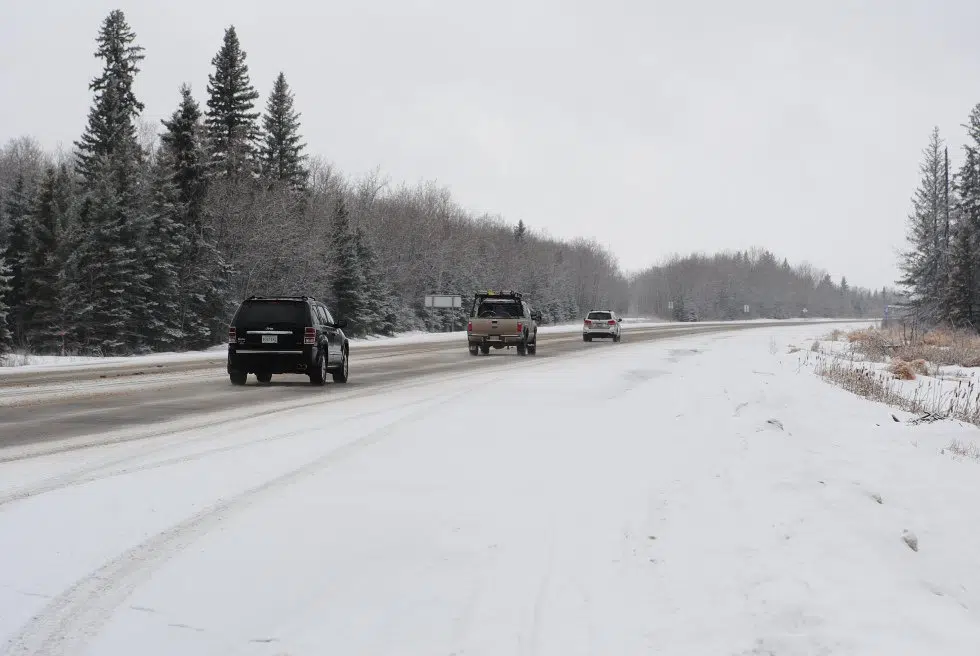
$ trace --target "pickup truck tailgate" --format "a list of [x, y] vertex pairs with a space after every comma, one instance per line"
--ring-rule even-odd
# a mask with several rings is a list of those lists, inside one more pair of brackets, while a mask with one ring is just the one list
[[519, 335], [523, 326], [519, 327], [522, 321], [517, 319], [473, 318], [471, 335], [476, 336], [486, 336], [490, 337], [507, 335], [507, 336]]

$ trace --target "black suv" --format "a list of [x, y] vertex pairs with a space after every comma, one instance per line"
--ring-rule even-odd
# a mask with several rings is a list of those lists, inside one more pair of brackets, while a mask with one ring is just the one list
[[310, 297], [261, 297], [253, 296], [241, 303], [230, 325], [227, 368], [232, 385], [245, 385], [249, 373], [254, 373], [260, 383], [269, 383], [273, 374], [288, 373], [307, 374], [314, 385], [324, 385], [329, 371], [336, 383], [347, 383], [349, 368], [349, 341], [341, 329], [347, 325], [345, 320], [335, 321], [325, 305]]

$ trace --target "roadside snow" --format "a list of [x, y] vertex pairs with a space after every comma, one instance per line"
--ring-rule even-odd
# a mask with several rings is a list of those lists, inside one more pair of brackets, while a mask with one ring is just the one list
[[807, 326], [598, 346], [585, 356], [530, 359], [447, 379], [421, 379], [417, 387], [149, 440], [0, 464], [0, 641], [9, 638], [4, 654], [381, 654], [501, 654], [864, 655], [975, 654], [980, 640], [980, 506], [980, 463], [942, 452], [951, 439], [977, 445], [977, 429], [947, 421], [917, 426], [891, 421], [892, 410], [825, 384], [788, 351], [789, 344], [811, 344], [826, 328]]

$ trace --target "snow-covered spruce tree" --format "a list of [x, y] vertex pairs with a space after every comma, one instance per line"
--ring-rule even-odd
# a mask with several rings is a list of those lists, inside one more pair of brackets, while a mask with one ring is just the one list
[[24, 319], [26, 339], [33, 349], [45, 353], [60, 353], [62, 346], [61, 332], [63, 328], [61, 301], [61, 285], [63, 266], [63, 249], [61, 245], [62, 225], [65, 220], [67, 198], [70, 194], [69, 183], [65, 172], [59, 173], [54, 167], [47, 169], [41, 182], [32, 207], [31, 222], [32, 234], [24, 268], [26, 284], [25, 291]]
[[948, 312], [952, 321], [959, 324], [977, 327], [977, 309], [980, 305], [980, 287], [977, 280], [977, 268], [980, 261], [980, 103], [973, 108], [967, 126], [968, 140], [964, 147], [964, 161], [955, 179], [954, 187], [956, 199], [955, 206], [956, 221], [948, 285]]
[[245, 53], [242, 49], [234, 25], [226, 29], [221, 48], [212, 60], [214, 71], [209, 76], [206, 120], [211, 169], [214, 174], [235, 179], [250, 177], [259, 170], [258, 155], [260, 132], [257, 121], [260, 113], [253, 109], [260, 94], [251, 85]]
[[978, 327], [977, 296], [977, 265], [974, 258], [976, 238], [969, 223], [957, 222], [953, 227], [953, 239], [950, 257], [950, 274], [944, 297], [950, 323], [958, 327]]
[[268, 101], [265, 114], [263, 118], [264, 140], [261, 152], [263, 174], [268, 178], [286, 183], [294, 190], [301, 190], [305, 188], [308, 180], [308, 171], [305, 165], [306, 157], [303, 153], [305, 146], [300, 135], [300, 113], [294, 109], [294, 96], [289, 87], [284, 74], [280, 72], [276, 79]]
[[366, 325], [366, 331], [373, 334], [393, 335], [397, 328], [398, 320], [397, 301], [380, 267], [377, 257], [364, 231], [359, 227], [355, 230], [354, 235], [359, 264], [363, 273], [365, 287], [364, 292], [366, 306], [362, 323]]
[[178, 247], [178, 291], [177, 326], [180, 332], [182, 348], [201, 349], [213, 343], [213, 325], [226, 320], [224, 309], [225, 304], [227, 271], [216, 245], [205, 214], [208, 187], [207, 160], [201, 111], [188, 86], [183, 84], [180, 91], [181, 101], [169, 120], [162, 120], [165, 130], [161, 137], [161, 164], [168, 173], [173, 187], [170, 200], [175, 231], [174, 240]]
[[139, 279], [141, 295], [145, 300], [135, 311], [135, 323], [139, 328], [143, 346], [156, 350], [171, 350], [182, 343], [184, 336], [180, 323], [180, 299], [179, 272], [182, 252], [184, 248], [183, 227], [180, 223], [181, 212], [177, 199], [177, 191], [172, 179], [172, 168], [167, 161], [166, 153], [162, 151], [152, 171], [152, 198], [144, 221], [142, 238], [137, 248], [137, 254], [142, 274]]
[[925, 149], [920, 167], [921, 181], [912, 200], [912, 211], [908, 218], [907, 242], [909, 248], [903, 253], [900, 264], [902, 276], [898, 283], [907, 289], [920, 315], [927, 320], [941, 320], [944, 291], [948, 277], [947, 264], [948, 260], [946, 230], [945, 224], [947, 213], [945, 154], [944, 147], [938, 128], [935, 128]]
[[0, 256], [0, 360], [11, 351], [13, 343], [13, 336], [8, 323], [8, 317], [9, 309], [6, 304], [5, 299], [10, 292], [10, 269], [3, 258]]
[[368, 328], [364, 324], [364, 316], [367, 303], [365, 292], [365, 282], [359, 259], [355, 236], [350, 223], [349, 212], [343, 198], [337, 198], [335, 206], [331, 235], [331, 253], [333, 260], [332, 275], [334, 300], [336, 305], [337, 318], [345, 318], [349, 323], [349, 331], [355, 335], [365, 334]]
[[104, 20], [98, 36], [96, 56], [104, 61], [102, 73], [89, 85], [95, 96], [84, 135], [77, 143], [77, 165], [83, 192], [80, 221], [87, 228], [72, 233], [79, 243], [73, 244], [73, 269], [82, 279], [76, 291], [82, 295], [77, 306], [82, 315], [72, 318], [77, 321], [89, 348], [111, 353], [132, 351], [139, 344], [139, 335], [133, 323], [133, 312], [146, 300], [139, 297], [141, 273], [136, 248], [139, 239], [142, 219], [141, 194], [143, 156], [137, 137], [136, 120], [143, 107], [133, 92], [134, 78], [144, 50], [135, 44], [135, 35], [127, 23], [123, 11], [115, 10]]
[[30, 203], [23, 175], [18, 175], [12, 188], [5, 198], [2, 208], [3, 222], [6, 226], [6, 244], [0, 247], [0, 258], [4, 258], [9, 268], [9, 286], [4, 298], [8, 311], [8, 324], [13, 333], [15, 341], [21, 341], [24, 337], [24, 311], [26, 284], [24, 270], [30, 238]]

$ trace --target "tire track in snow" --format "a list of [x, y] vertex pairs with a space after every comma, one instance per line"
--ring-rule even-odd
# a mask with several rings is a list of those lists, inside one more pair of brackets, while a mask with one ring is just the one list
[[[150, 459], [155, 455], [187, 446], [187, 442], [173, 442], [134, 454], [71, 471], [45, 480], [31, 486], [27, 486], [5, 494], [0, 494], [0, 508], [11, 503], [72, 487], [83, 485], [133, 473], [148, 471], [174, 465], [184, 464], [222, 453], [230, 453], [269, 443], [303, 436], [309, 433], [308, 427], [208, 448], [185, 454], [130, 466], [125, 464]], [[413, 401], [374, 411], [359, 413], [331, 421], [333, 426], [340, 425], [400, 410], [417, 403]], [[216, 435], [197, 442], [211, 443], [229, 440], [226, 435]]]
[[422, 407], [406, 416], [402, 416], [301, 466], [215, 504], [130, 549], [81, 579], [59, 595], [10, 639], [0, 654], [4, 656], [54, 656], [79, 653], [89, 639], [93, 638], [113, 613], [154, 571], [217, 525], [266, 496], [355, 455], [390, 436], [393, 428], [421, 419], [434, 409], [470, 393], [472, 389], [486, 385], [482, 379], [478, 384], [467, 386], [433, 403], [422, 402]]

